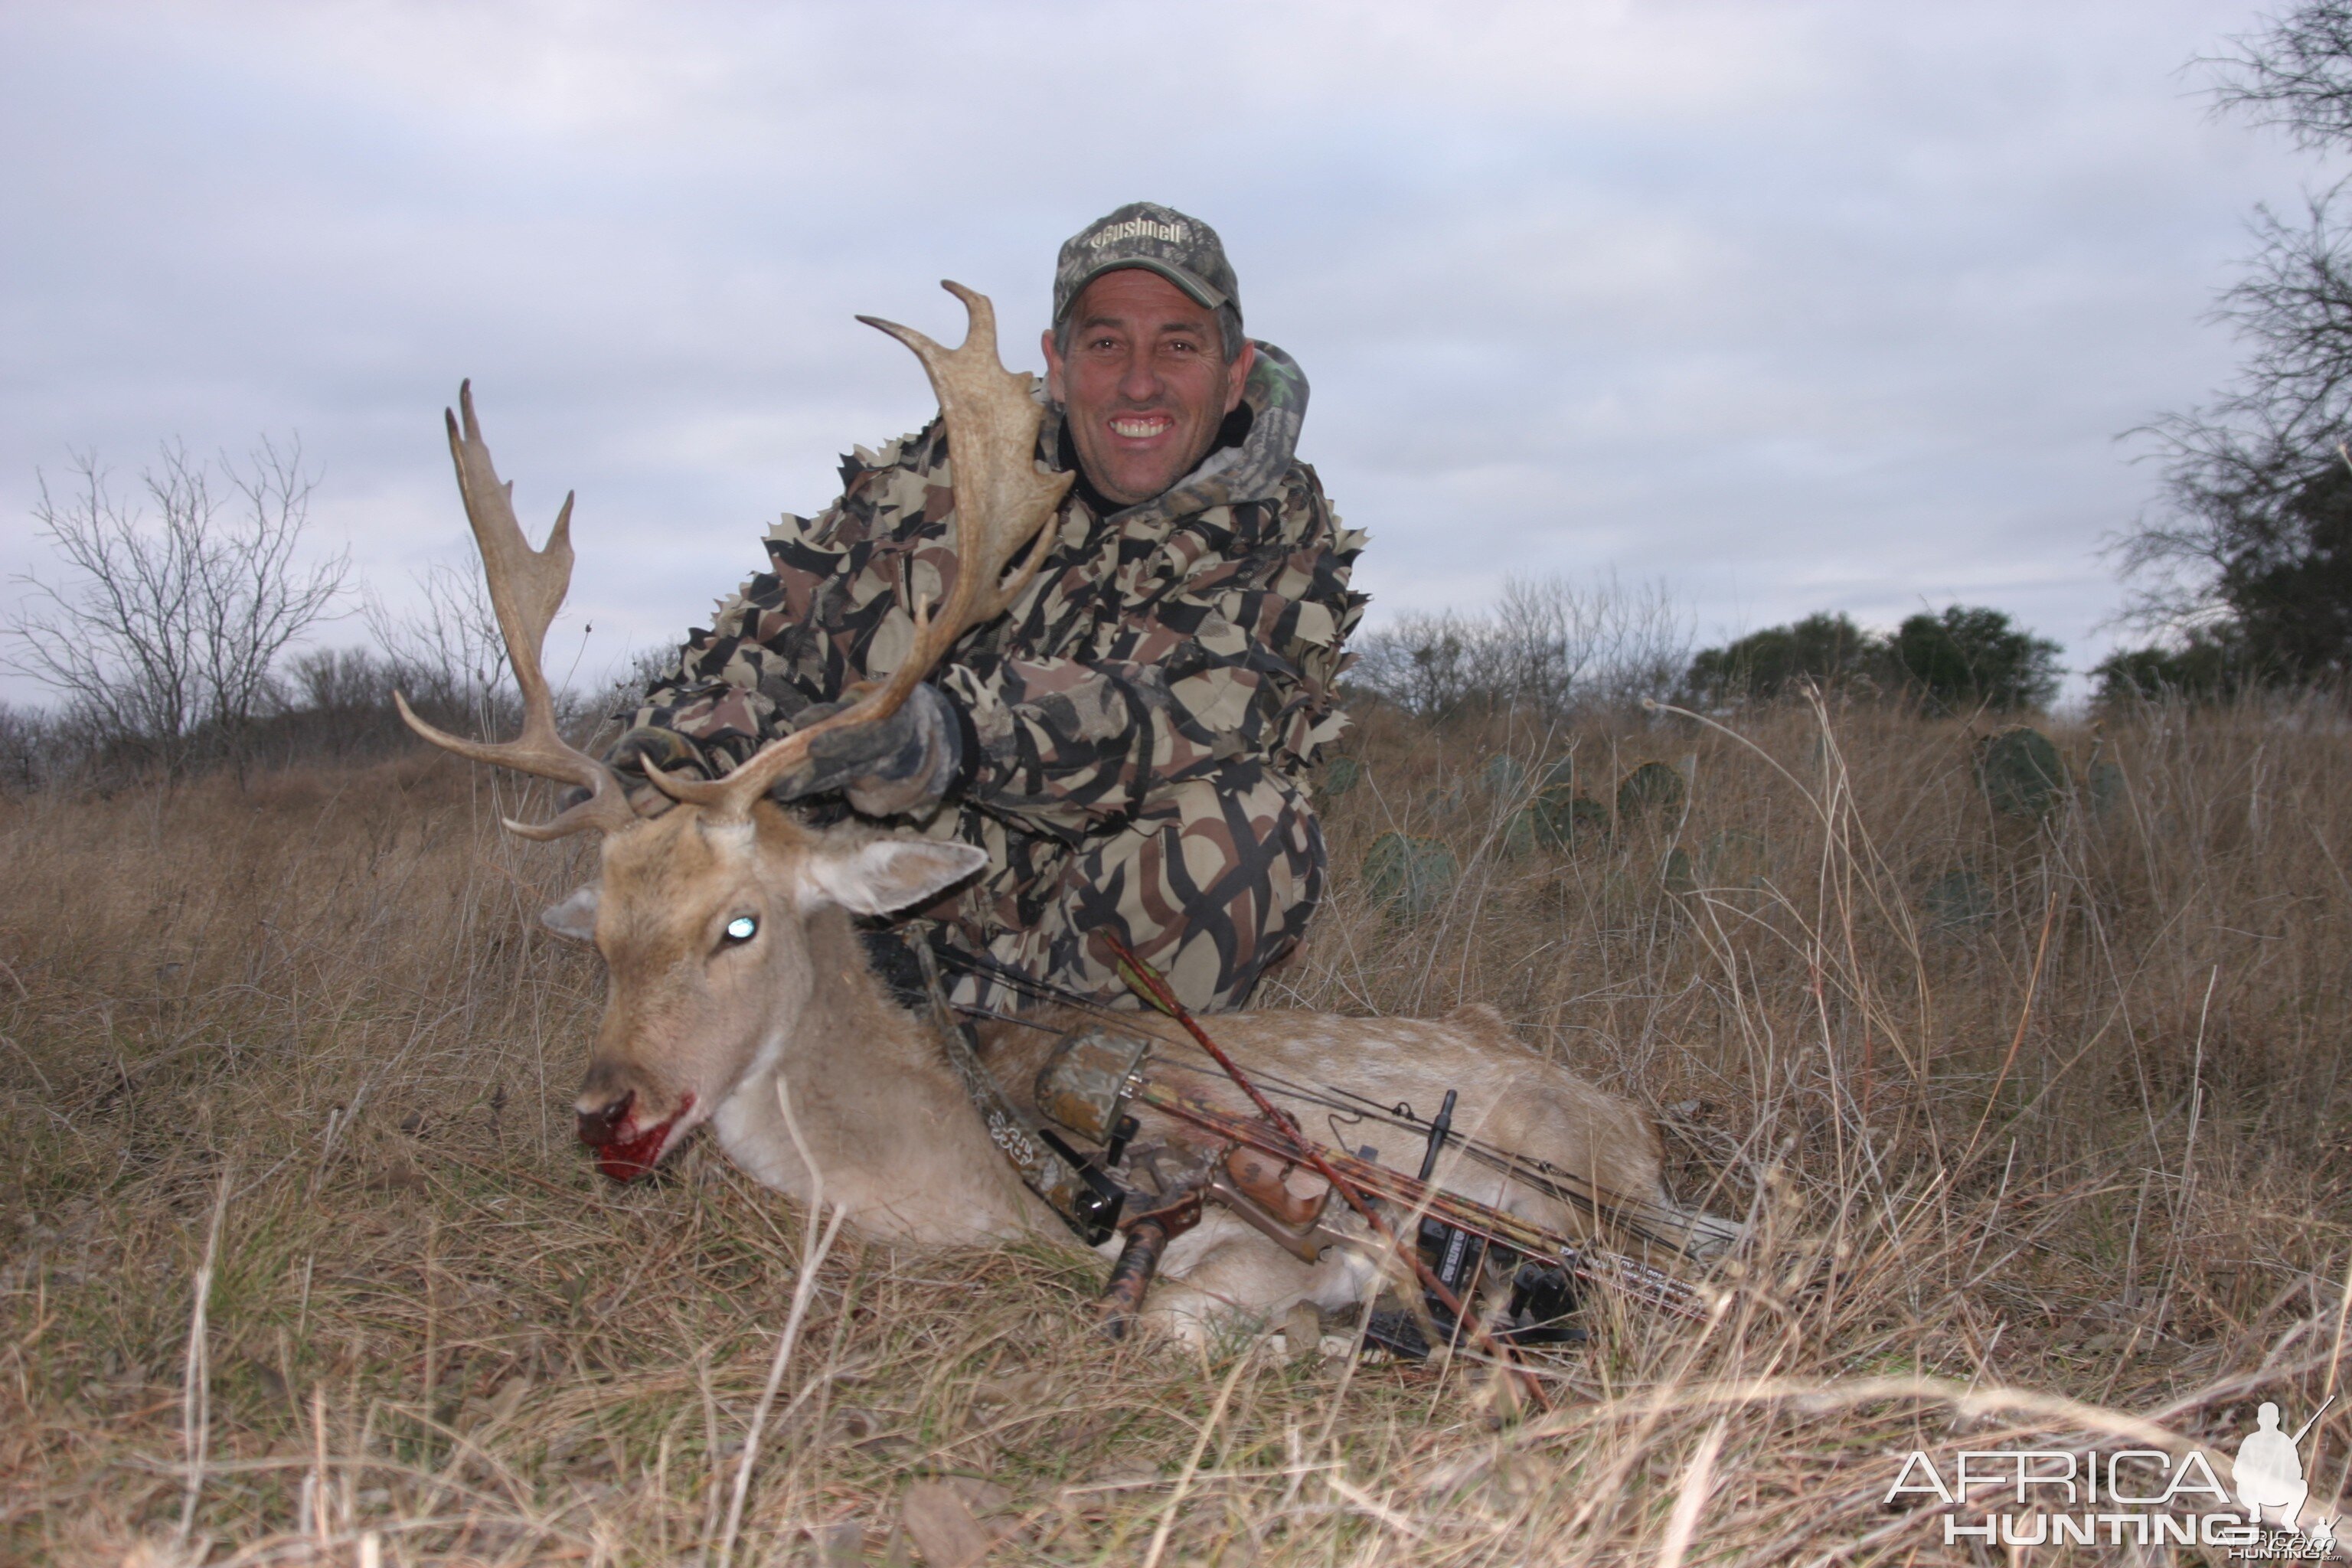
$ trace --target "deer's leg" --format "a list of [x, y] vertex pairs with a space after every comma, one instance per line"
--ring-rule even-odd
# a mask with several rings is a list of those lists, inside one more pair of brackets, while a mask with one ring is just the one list
[[1377, 1289], [1377, 1267], [1367, 1258], [1348, 1248], [1335, 1247], [1311, 1266], [1277, 1247], [1233, 1215], [1212, 1209], [1200, 1226], [1172, 1245], [1145, 1306], [1143, 1319], [1189, 1347], [1206, 1342], [1222, 1328], [1256, 1326], [1280, 1319], [1294, 1304], [1306, 1300], [1323, 1310], [1337, 1310], [1369, 1299]]

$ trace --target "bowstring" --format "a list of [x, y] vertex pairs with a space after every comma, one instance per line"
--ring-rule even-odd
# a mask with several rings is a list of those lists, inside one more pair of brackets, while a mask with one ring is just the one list
[[[1678, 1229], [1678, 1215], [1654, 1201], [1628, 1194], [1601, 1194], [1586, 1181], [1549, 1163], [1449, 1130], [1444, 1141], [1475, 1163], [1560, 1202], [1622, 1225], [1646, 1242], [1681, 1251], [1683, 1247], [1665, 1230]], [[933, 947], [942, 962], [976, 977], [992, 979], [1031, 1000], [1066, 1006], [1107, 1021], [1132, 1023], [1139, 1015], [1031, 975], [987, 954], [968, 953], [936, 942]], [[1286, 1099], [1420, 1134], [1425, 1142], [1433, 1124], [1412, 1111], [1409, 1101], [1390, 1107], [1349, 1090], [1328, 1085], [1309, 1087], [1259, 1068], [1251, 1076]], [[1066, 1034], [1052, 1026], [985, 1006], [957, 1005], [960, 1013], [1051, 1033]], [[1186, 1047], [1204, 1056], [1195, 1042], [1180, 1040]]]

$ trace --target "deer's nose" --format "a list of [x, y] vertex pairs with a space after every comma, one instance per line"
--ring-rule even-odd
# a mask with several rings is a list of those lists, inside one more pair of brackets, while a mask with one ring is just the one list
[[635, 1093], [632, 1089], [600, 1109], [576, 1110], [577, 1135], [582, 1142], [593, 1148], [602, 1148], [617, 1141], [621, 1128], [627, 1121], [634, 1104]]

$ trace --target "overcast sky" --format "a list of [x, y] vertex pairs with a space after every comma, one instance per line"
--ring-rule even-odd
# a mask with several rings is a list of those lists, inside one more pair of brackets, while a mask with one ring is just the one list
[[852, 317], [862, 310], [956, 334], [950, 276], [997, 298], [1013, 365], [1035, 365], [1055, 247], [1072, 230], [1129, 199], [1175, 205], [1223, 234], [1252, 332], [1293, 353], [1314, 384], [1302, 447], [1346, 519], [1373, 534], [1357, 575], [1375, 611], [1484, 603], [1511, 571], [1666, 578], [1710, 637], [1829, 607], [1879, 625], [1956, 600], [2003, 607], [2091, 664], [2119, 594], [2096, 546], [2151, 501], [2154, 477], [2122, 431], [2210, 393], [2234, 360], [2228, 334], [2202, 319], [2244, 252], [2254, 203], [2294, 204], [2327, 172], [2274, 134], [2210, 119], [2193, 59], [2257, 25], [2256, 6], [2204, 0], [1338, 5], [298, 4], [146, 6], [40, 0], [0, 7], [0, 580], [44, 566], [35, 479], [93, 447], [130, 488], [164, 438], [206, 452], [296, 434], [316, 479], [315, 531], [396, 602], [426, 563], [467, 559], [439, 413], [470, 375], [491, 443], [534, 532], [575, 488], [580, 574], [550, 661], [590, 679], [696, 622], [761, 560], [756, 538], [778, 510], [815, 511], [835, 493], [837, 454], [919, 426], [930, 410], [919, 366]]

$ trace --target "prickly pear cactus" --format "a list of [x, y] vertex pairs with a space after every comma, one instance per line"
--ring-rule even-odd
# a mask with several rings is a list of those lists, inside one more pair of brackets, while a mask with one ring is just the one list
[[1345, 755], [1331, 758], [1324, 766], [1318, 793], [1327, 798], [1335, 798], [1346, 795], [1360, 782], [1363, 769], [1357, 759]]
[[1678, 846], [1669, 851], [1663, 865], [1661, 881], [1667, 893], [1682, 896], [1695, 892], [1699, 885], [1697, 874], [1693, 858], [1687, 849]]
[[1435, 840], [1390, 831], [1374, 841], [1363, 862], [1363, 874], [1373, 902], [1398, 921], [1423, 919], [1442, 905], [1458, 876], [1458, 868], [1451, 851]]
[[2087, 794], [2093, 812], [2097, 816], [2105, 817], [2122, 806], [2126, 795], [2126, 784], [2123, 769], [2113, 761], [2100, 760], [2091, 763], [2086, 774]]
[[1642, 763], [1625, 775], [1618, 787], [1616, 801], [1620, 819], [1669, 819], [1680, 811], [1687, 791], [1681, 773], [1663, 762], [1652, 761]]
[[1937, 878], [1926, 887], [1921, 901], [1934, 930], [1955, 931], [1979, 929], [1991, 923], [1997, 912], [1993, 891], [1986, 880], [1970, 870], [1956, 870]]
[[1490, 799], [1514, 804], [1525, 793], [1528, 778], [1528, 769], [1518, 759], [1503, 752], [1489, 758], [1480, 772], [1481, 786]]
[[1541, 792], [1529, 808], [1536, 840], [1549, 849], [1566, 850], [1585, 843], [1606, 839], [1610, 830], [1610, 816], [1606, 808], [1589, 797], [1575, 794], [1570, 786], [1555, 785]]
[[1504, 824], [1499, 846], [1500, 853], [1507, 858], [1519, 858], [1532, 851], [1538, 841], [1537, 817], [1533, 806], [1527, 806], [1510, 813]]
[[1976, 750], [1976, 770], [1990, 806], [1997, 815], [2025, 818], [2044, 817], [2059, 805], [2067, 783], [2066, 770], [2053, 744], [2039, 731], [2019, 724], [1979, 741]]

